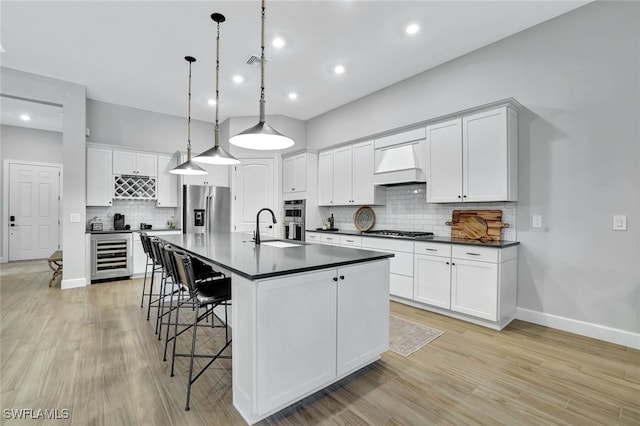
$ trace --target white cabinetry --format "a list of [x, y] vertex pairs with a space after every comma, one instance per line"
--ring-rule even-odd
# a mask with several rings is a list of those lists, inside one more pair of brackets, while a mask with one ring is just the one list
[[359, 143], [338, 148], [320, 153], [318, 173], [318, 205], [349, 205], [384, 204], [386, 200], [384, 189], [373, 184], [374, 173], [374, 147], [373, 140]]
[[407, 240], [398, 240], [387, 238], [380, 238], [362, 237], [362, 248], [377, 251], [394, 253], [394, 257], [390, 258], [390, 294], [407, 299], [413, 299], [414, 295], [413, 281], [414, 267], [414, 261], [413, 257], [414, 247], [414, 242]]
[[135, 175], [148, 176], [152, 177], [157, 176], [157, 155], [153, 154], [130, 151], [113, 150], [113, 175]]
[[112, 150], [103, 148], [91, 147], [87, 147], [87, 157], [86, 168], [87, 172], [86, 179], [86, 202], [87, 206], [111, 206], [114, 193], [114, 188], [112, 170]]
[[517, 111], [511, 103], [499, 107], [439, 123], [427, 126], [427, 202], [468, 202], [517, 201]]
[[178, 207], [178, 184], [179, 180], [178, 175], [169, 173], [170, 170], [177, 166], [176, 156], [158, 155], [158, 165], [157, 194], [157, 207]]
[[[229, 187], [230, 177], [229, 179], [230, 171], [230, 166], [222, 165], [217, 165], [194, 162], [200, 167], [207, 171], [207, 175], [183, 175], [183, 179], [182, 183], [185, 185], [205, 185]], [[182, 155], [182, 163], [187, 160], [186, 155]]]
[[434, 309], [438, 312], [458, 317], [458, 314], [464, 314], [460, 318], [499, 329], [503, 328], [514, 318], [516, 305], [517, 271], [517, 246], [508, 247], [503, 249], [465, 245], [454, 245], [424, 242], [415, 242], [415, 301], [440, 309]]
[[308, 152], [303, 152], [290, 157], [285, 157], [283, 161], [283, 200], [306, 199], [309, 204], [310, 200], [313, 204], [316, 198], [316, 194], [318, 170], [318, 157], [316, 153]]
[[234, 404], [250, 425], [311, 393], [372, 362], [388, 349], [388, 320], [389, 314], [388, 291], [388, 262], [384, 260], [252, 282], [234, 274], [233, 298], [235, 307], [232, 311], [234, 351], [233, 364], [233, 386]]

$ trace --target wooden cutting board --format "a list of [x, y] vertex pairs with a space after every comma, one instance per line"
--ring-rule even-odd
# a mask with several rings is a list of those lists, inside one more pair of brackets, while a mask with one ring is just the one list
[[451, 238], [487, 240], [501, 240], [501, 229], [504, 227], [509, 227], [509, 224], [502, 223], [502, 210], [454, 210], [452, 213], [452, 218], [451, 222], [446, 222], [446, 224], [451, 226]]

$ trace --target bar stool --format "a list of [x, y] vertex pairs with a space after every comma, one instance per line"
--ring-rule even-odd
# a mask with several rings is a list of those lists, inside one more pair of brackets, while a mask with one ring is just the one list
[[145, 293], [147, 281], [148, 273], [148, 269], [150, 265], [153, 272], [154, 264], [150, 253], [149, 238], [148, 234], [144, 232], [140, 232], [140, 239], [142, 247], [146, 257], [145, 271], [144, 276], [143, 286], [141, 300], [140, 308], [143, 308], [144, 298], [149, 294]]
[[[231, 355], [222, 355], [223, 351], [231, 344], [228, 325], [228, 309], [231, 299], [231, 278], [223, 275], [216, 278], [212, 278], [196, 282], [193, 266], [192, 259], [188, 254], [172, 249], [167, 250], [174, 255], [176, 275], [180, 283], [189, 289], [190, 298], [193, 302], [195, 309], [193, 324], [185, 329], [178, 333], [177, 326], [181, 304], [177, 304], [175, 330], [173, 345], [171, 376], [173, 376], [174, 370], [175, 357], [180, 356], [190, 357], [189, 376], [185, 410], [189, 411], [189, 405], [191, 390], [191, 386], [213, 362], [219, 359], [231, 359]], [[210, 316], [212, 317], [212, 328], [225, 328], [225, 345], [214, 354], [195, 354], [196, 336], [198, 323]], [[176, 344], [177, 336], [190, 328], [192, 329], [192, 337], [191, 352], [187, 354], [176, 353]], [[225, 311], [224, 325], [215, 325], [214, 307], [224, 305]], [[193, 371], [195, 358], [210, 358], [209, 362], [194, 376]], [[201, 308], [205, 309], [204, 313], [200, 313]]]

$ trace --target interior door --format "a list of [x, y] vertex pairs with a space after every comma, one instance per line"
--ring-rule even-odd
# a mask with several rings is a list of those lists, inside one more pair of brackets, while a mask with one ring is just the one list
[[45, 166], [11, 163], [9, 178], [9, 261], [47, 258], [55, 250], [59, 248], [60, 229], [59, 218], [59, 189], [60, 183], [59, 168], [55, 166]]
[[[259, 210], [265, 207], [269, 208], [276, 213], [276, 219], [279, 215], [275, 208], [274, 177], [274, 158], [254, 158], [250, 159], [241, 159], [241, 164], [234, 166], [232, 187], [233, 197], [233, 230], [254, 233], [256, 226], [256, 215]], [[261, 238], [275, 236], [274, 227], [271, 216], [268, 212], [263, 212], [260, 216], [260, 230]]]

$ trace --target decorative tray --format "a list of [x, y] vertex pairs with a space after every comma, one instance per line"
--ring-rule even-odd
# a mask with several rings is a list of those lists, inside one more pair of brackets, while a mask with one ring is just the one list
[[375, 222], [375, 215], [373, 211], [370, 207], [360, 207], [356, 212], [354, 216], [354, 224], [358, 231], [362, 232], [367, 231], [372, 228]]

